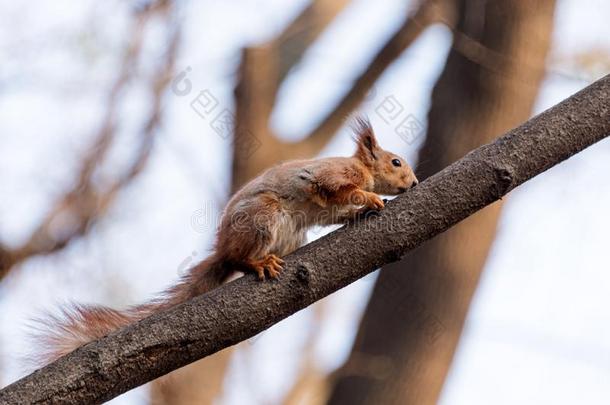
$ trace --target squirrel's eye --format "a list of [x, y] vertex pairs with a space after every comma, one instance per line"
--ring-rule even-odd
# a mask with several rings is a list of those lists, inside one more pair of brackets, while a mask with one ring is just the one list
[[390, 162], [392, 162], [393, 166], [398, 167], [402, 166], [401, 165], [401, 161], [398, 159], [394, 159]]

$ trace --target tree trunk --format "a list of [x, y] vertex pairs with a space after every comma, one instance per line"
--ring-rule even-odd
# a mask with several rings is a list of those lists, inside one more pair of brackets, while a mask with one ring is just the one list
[[[425, 244], [401, 261], [383, 268], [362, 319], [356, 340], [349, 359], [337, 373], [337, 379], [329, 401], [331, 405], [348, 404], [432, 404], [437, 402], [460, 336], [468, 309], [495, 234], [501, 203], [495, 203]], [[443, 71], [433, 91], [427, 138], [419, 156], [418, 176], [425, 179], [463, 156], [472, 149], [490, 141], [503, 132], [529, 117], [541, 82], [553, 24], [554, 1], [500, 1], [465, 0], [457, 2], [457, 21], [452, 48]]]

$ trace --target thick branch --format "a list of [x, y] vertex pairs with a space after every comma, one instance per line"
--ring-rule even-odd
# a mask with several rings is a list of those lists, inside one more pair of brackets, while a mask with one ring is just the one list
[[349, 0], [314, 0], [295, 18], [277, 38], [272, 41], [272, 46], [276, 48], [278, 62], [277, 75], [277, 83], [278, 87], [284, 80], [292, 68], [300, 62], [304, 54], [326, 28], [345, 7], [349, 2]]
[[380, 214], [361, 223], [348, 225], [308, 245], [287, 257], [285, 271], [278, 281], [257, 282], [252, 275], [244, 277], [165, 312], [157, 314], [83, 347], [0, 391], [0, 404], [40, 403], [99, 403], [178, 368], [253, 336], [301, 309], [366, 275], [382, 265], [398, 260], [405, 253], [505, 195], [514, 188], [591, 145], [610, 135], [610, 74], [580, 92], [508, 133], [493, 143], [479, 148], [390, 203]]

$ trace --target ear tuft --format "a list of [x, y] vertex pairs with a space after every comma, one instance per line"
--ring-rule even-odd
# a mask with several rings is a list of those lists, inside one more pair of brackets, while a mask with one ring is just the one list
[[357, 149], [355, 156], [363, 162], [369, 164], [377, 158], [376, 153], [379, 149], [379, 147], [371, 124], [367, 117], [357, 116], [352, 125], [355, 135], [355, 140], [357, 145]]

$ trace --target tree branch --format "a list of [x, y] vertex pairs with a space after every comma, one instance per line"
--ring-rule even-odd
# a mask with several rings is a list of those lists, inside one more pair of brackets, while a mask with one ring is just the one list
[[[63, 249], [72, 241], [86, 234], [93, 224], [99, 220], [114, 201], [121, 190], [125, 188], [137, 177], [147, 164], [154, 142], [156, 133], [161, 120], [163, 95], [173, 73], [174, 64], [179, 41], [179, 29], [169, 29], [168, 48], [165, 59], [160, 63], [155, 75], [150, 80], [150, 88], [153, 95], [152, 108], [142, 130], [140, 144], [134, 157], [128, 168], [102, 190], [96, 184], [94, 174], [106, 157], [113, 144], [116, 134], [119, 99], [134, 75], [134, 68], [140, 56], [144, 38], [144, 29], [147, 23], [156, 16], [163, 15], [169, 26], [171, 22], [170, 3], [159, 1], [137, 13], [132, 23], [130, 41], [121, 65], [120, 71], [110, 90], [102, 123], [96, 134], [94, 143], [82, 160], [77, 178], [72, 187], [63, 194], [32, 233], [27, 241], [17, 248], [11, 249], [5, 246], [0, 246], [0, 281], [9, 273], [12, 267], [33, 256], [51, 254]], [[58, 232], [57, 225], [62, 222], [70, 225]]]
[[286, 148], [270, 127], [270, 120], [280, 87], [292, 68], [299, 63], [309, 47], [347, 4], [349, 0], [314, 0], [290, 23], [278, 37], [264, 44], [244, 49], [239, 69], [239, 74], [235, 89], [235, 114], [233, 156], [232, 163], [232, 191], [235, 191], [254, 176], [268, 167], [269, 163], [289, 159], [287, 153], [293, 148]]
[[300, 62], [304, 54], [326, 28], [345, 7], [349, 2], [349, 0], [313, 0], [285, 29], [277, 38], [270, 42], [270, 46], [276, 48], [278, 62], [277, 73], [277, 85], [280, 86], [283, 82], [292, 68]]
[[360, 223], [348, 225], [302, 248], [287, 257], [285, 269], [280, 280], [258, 283], [253, 275], [244, 277], [164, 312], [152, 316], [84, 346], [0, 391], [0, 404], [40, 403], [99, 403], [178, 368], [253, 336], [301, 309], [368, 274], [383, 265], [395, 261], [412, 249], [505, 195], [514, 188], [591, 145], [610, 135], [610, 74], [563, 102], [530, 120], [492, 143], [479, 148], [388, 204], [380, 214]]
[[[415, 13], [406, 17], [403, 23], [375, 56], [364, 72], [356, 79], [352, 87], [309, 135], [302, 140], [288, 145], [295, 153], [313, 156], [320, 152], [329, 139], [344, 123], [349, 114], [358, 107], [374, 84], [388, 67], [414, 42], [427, 27], [437, 22], [447, 21], [449, 4], [444, 1], [434, 0], [424, 0]], [[295, 158], [300, 156], [290, 156]]]
[[[301, 13], [277, 39], [264, 45], [244, 49], [238, 82], [235, 90], [236, 116], [234, 135], [233, 172], [232, 192], [236, 190], [250, 178], [242, 173], [260, 173], [266, 168], [269, 160], [287, 160], [312, 157], [318, 154], [342, 125], [351, 112], [357, 108], [378, 78], [419, 36], [430, 24], [442, 21], [449, 24], [452, 2], [448, 0], [424, 0], [413, 14], [405, 17], [404, 21], [355, 81], [353, 86], [322, 120], [312, 132], [298, 142], [283, 142], [270, 129], [269, 122], [275, 103], [278, 90], [291, 67], [298, 62], [309, 46], [347, 2], [330, 3], [326, 0], [319, 0], [314, 2]], [[252, 144], [266, 145], [252, 154]], [[325, 11], [326, 17], [320, 17]]]

